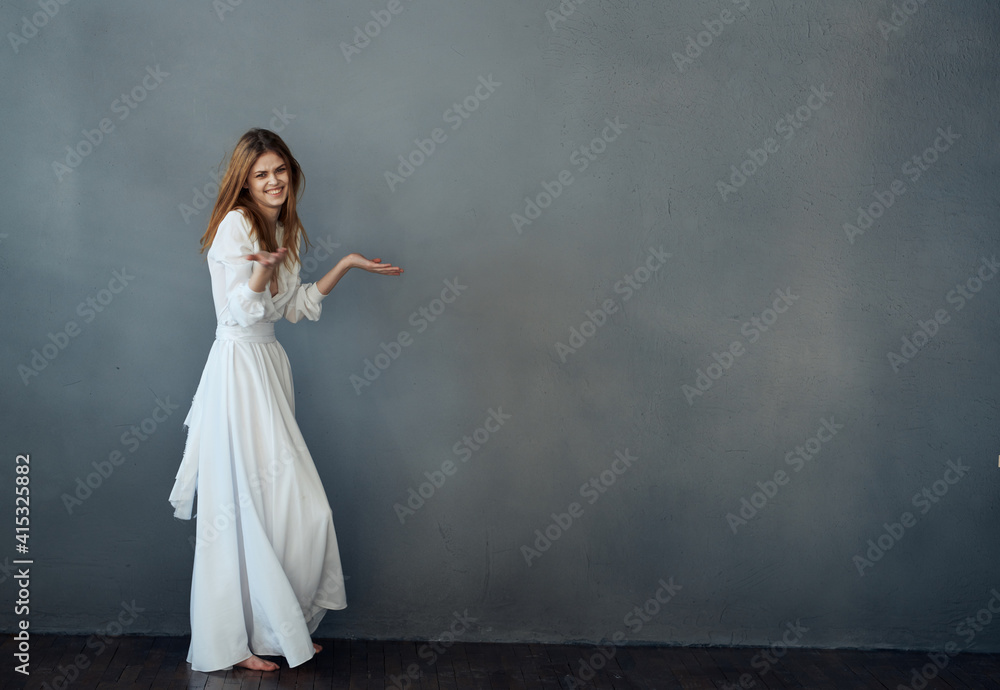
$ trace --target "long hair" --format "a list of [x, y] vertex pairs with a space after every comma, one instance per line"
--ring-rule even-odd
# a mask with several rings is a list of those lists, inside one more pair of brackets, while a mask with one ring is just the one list
[[251, 238], [258, 240], [261, 246], [269, 252], [275, 252], [278, 247], [275, 235], [257, 204], [244, 186], [257, 159], [266, 152], [273, 152], [283, 159], [288, 169], [290, 187], [278, 219], [284, 227], [282, 244], [288, 251], [284, 261], [290, 265], [299, 261], [298, 248], [300, 233], [305, 246], [309, 247], [309, 240], [297, 214], [296, 203], [304, 186], [305, 179], [300, 166], [283, 140], [270, 130], [256, 128], [248, 131], [241, 137], [233, 151], [229, 164], [220, 184], [220, 189], [205, 234], [201, 237], [200, 254], [211, 247], [221, 222], [230, 210], [241, 209], [248, 216], [251, 228]]

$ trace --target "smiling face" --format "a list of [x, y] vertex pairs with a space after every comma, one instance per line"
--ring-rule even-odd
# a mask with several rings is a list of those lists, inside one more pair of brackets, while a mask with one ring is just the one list
[[289, 181], [288, 167], [282, 157], [272, 151], [268, 151], [259, 156], [251, 168], [244, 186], [262, 211], [275, 221], [280, 215], [281, 209], [287, 198]]

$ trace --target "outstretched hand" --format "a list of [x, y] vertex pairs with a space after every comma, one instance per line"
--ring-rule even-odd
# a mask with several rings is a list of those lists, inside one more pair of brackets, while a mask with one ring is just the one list
[[265, 267], [270, 268], [279, 265], [283, 261], [288, 250], [284, 247], [279, 247], [276, 252], [272, 253], [266, 251], [262, 251], [255, 254], [246, 255], [244, 258], [250, 261], [254, 261]]
[[352, 261], [352, 267], [359, 268], [374, 273], [385, 275], [400, 275], [403, 271], [403, 269], [388, 263], [382, 263], [380, 258], [369, 260], [362, 255], [357, 253], [350, 254]]

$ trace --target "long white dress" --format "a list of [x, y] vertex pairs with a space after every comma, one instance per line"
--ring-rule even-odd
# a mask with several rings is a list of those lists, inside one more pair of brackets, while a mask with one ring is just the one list
[[[259, 251], [259, 243], [250, 239], [250, 224], [239, 210], [227, 213], [207, 254], [218, 323], [215, 339], [187, 417], [188, 434], [183, 458], [169, 499], [178, 518], [191, 519], [195, 493], [198, 500], [196, 539], [191, 595], [191, 644], [187, 660], [195, 671], [225, 670], [253, 654], [283, 656], [293, 668], [315, 655], [310, 637], [327, 611], [346, 608], [344, 581], [331, 510], [321, 481], [294, 417], [294, 396], [291, 371], [285, 351], [274, 337], [274, 322], [283, 317], [293, 322], [319, 319], [323, 296], [314, 283], [301, 285], [298, 264], [278, 270], [278, 294], [255, 293], [248, 287], [253, 263], [243, 257]], [[279, 223], [277, 230], [279, 243], [283, 229]]]

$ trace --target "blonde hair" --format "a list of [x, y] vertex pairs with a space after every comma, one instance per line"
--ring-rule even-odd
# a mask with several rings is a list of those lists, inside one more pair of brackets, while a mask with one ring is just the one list
[[288, 251], [284, 261], [291, 265], [299, 261], [298, 248], [300, 233], [305, 246], [309, 247], [309, 240], [297, 215], [296, 203], [304, 186], [304, 176], [300, 166], [283, 140], [270, 130], [256, 128], [248, 131], [241, 137], [233, 151], [229, 164], [220, 184], [220, 189], [205, 233], [201, 238], [200, 254], [211, 247], [221, 222], [230, 211], [237, 209], [242, 210], [250, 222], [252, 239], [257, 239], [263, 248], [272, 253], [278, 248], [274, 230], [270, 226], [261, 210], [244, 185], [256, 161], [266, 152], [273, 152], [283, 159], [288, 169], [290, 188], [278, 219], [284, 227], [282, 244]]

